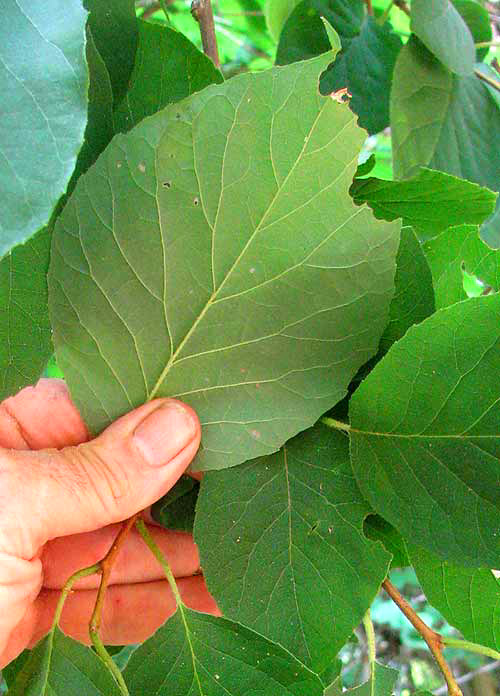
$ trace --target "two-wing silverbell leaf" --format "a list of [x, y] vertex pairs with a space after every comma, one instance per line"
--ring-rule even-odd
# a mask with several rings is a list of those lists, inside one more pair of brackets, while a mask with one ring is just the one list
[[489, 568], [467, 568], [444, 561], [428, 551], [413, 545], [408, 545], [408, 552], [423, 591], [427, 599], [446, 619], [449, 623], [460, 631], [465, 639], [500, 651], [500, 582]]
[[381, 546], [365, 537], [362, 530], [363, 520], [370, 511], [355, 482], [349, 458], [349, 441], [347, 435], [320, 423], [293, 439], [274, 455], [253, 460], [233, 469], [207, 473], [203, 480], [197, 507], [195, 535], [207, 584], [225, 615], [246, 625], [285, 647], [316, 672], [321, 673], [327, 667], [361, 620], [387, 573], [391, 556]]
[[202, 445], [195, 464], [196, 469], [224, 468], [277, 450], [291, 436], [311, 425], [324, 411], [340, 400], [357, 369], [373, 355], [388, 318], [399, 238], [399, 223], [378, 222], [367, 207], [355, 207], [348, 192], [364, 137], [348, 107], [318, 94], [318, 77], [332, 59], [332, 53], [311, 60], [257, 74], [245, 74], [206, 89], [148, 118], [127, 134], [116, 137], [94, 166], [81, 178], [55, 229], [49, 284], [51, 312], [58, 358], [75, 400], [92, 432], [99, 432], [113, 419], [150, 398], [167, 396], [183, 399], [197, 410], [203, 427]]
[[86, 14], [80, 0], [67, 0], [63, 6], [59, 0], [46, 0], [42, 2], [17, 2], [13, 0], [3, 0], [1, 4], [2, 21], [0, 25], [0, 81], [1, 103], [0, 134], [0, 186], [2, 206], [0, 216], [0, 259], [17, 244], [23, 243], [48, 223], [55, 205], [65, 190], [73, 170], [87, 121], [86, 86], [86, 68], [84, 59], [85, 27]]
[[121, 692], [107, 668], [93, 650], [68, 637], [57, 628], [52, 631], [32, 651], [8, 691], [9, 696], [82, 696], [119, 696]]
[[351, 399], [351, 452], [354, 471], [362, 491], [375, 510], [415, 543], [446, 559], [470, 566], [500, 567], [500, 358], [500, 295], [493, 295], [463, 301], [440, 310], [407, 332], [377, 365]]
[[323, 687], [318, 677], [284, 649], [245, 627], [222, 618], [217, 618], [196, 612], [180, 605], [175, 614], [150, 638], [133, 653], [124, 671], [124, 676], [132, 696], [323, 696]]

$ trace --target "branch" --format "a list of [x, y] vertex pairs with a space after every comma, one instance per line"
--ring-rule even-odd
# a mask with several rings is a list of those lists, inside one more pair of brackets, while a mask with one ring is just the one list
[[[457, 678], [457, 683], [462, 684], [466, 683], [471, 680], [475, 678], [478, 674], [486, 673], [492, 671], [494, 671], [500, 667], [500, 661], [495, 662], [484, 665], [473, 671]], [[435, 696], [442, 696], [446, 693], [447, 687], [445, 686], [440, 688], [433, 692]]]
[[404, 0], [394, 0], [394, 5], [396, 6], [408, 16], [411, 16], [410, 10], [406, 1]]
[[335, 429], [340, 430], [347, 433], [351, 430], [351, 426], [347, 423], [326, 416], [321, 418], [321, 422], [331, 428]]
[[372, 0], [365, 0], [365, 4], [367, 9], [367, 13], [369, 16], [373, 16], [374, 12], [373, 11]]
[[111, 572], [117, 557], [129, 533], [140, 514], [140, 511], [126, 521], [120, 530], [107, 554], [97, 565], [101, 574], [101, 580], [97, 595], [96, 601], [89, 625], [89, 634], [93, 645], [97, 653], [114, 677], [119, 686], [123, 696], [129, 696], [129, 692], [120, 670], [107, 651], [100, 637], [99, 632], [101, 624], [102, 612], [106, 591], [109, 584]]
[[500, 82], [491, 77], [484, 74], [479, 70], [474, 68], [474, 72], [476, 76], [480, 79], [484, 81], [494, 88], [500, 91]]
[[211, 4], [211, 0], [193, 0], [191, 6], [191, 14], [198, 22], [200, 26], [200, 31], [204, 53], [211, 58], [216, 67], [220, 68], [220, 61], [218, 53], [215, 31], [214, 19]]
[[464, 696], [454, 677], [449, 666], [444, 658], [442, 653], [443, 645], [442, 637], [423, 622], [410, 605], [402, 596], [387, 578], [382, 584], [383, 587], [402, 612], [426, 642], [438, 665], [446, 681], [449, 696]]

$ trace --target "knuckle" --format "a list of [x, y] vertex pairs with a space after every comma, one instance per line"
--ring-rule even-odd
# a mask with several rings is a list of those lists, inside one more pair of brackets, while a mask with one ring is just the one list
[[70, 463], [71, 477], [76, 494], [86, 498], [90, 497], [97, 501], [101, 508], [112, 517], [120, 505], [121, 499], [130, 495], [131, 489], [131, 481], [126, 469], [115, 456], [112, 450], [103, 451], [101, 447], [95, 446], [92, 442], [72, 447], [63, 450]]

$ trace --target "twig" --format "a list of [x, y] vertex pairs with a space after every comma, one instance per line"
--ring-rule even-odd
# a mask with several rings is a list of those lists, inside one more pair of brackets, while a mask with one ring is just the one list
[[468, 651], [483, 655], [490, 658], [498, 660], [500, 659], [500, 652], [486, 646], [457, 638], [449, 636], [442, 636], [442, 642], [445, 647], [450, 647]]
[[[456, 680], [458, 684], [464, 684], [470, 681], [480, 674], [485, 673], [496, 670], [500, 667], [500, 661], [496, 661], [482, 666], [475, 670], [459, 677]], [[445, 696], [447, 689], [447, 685], [439, 688], [433, 692], [434, 696]]]
[[368, 655], [370, 668], [370, 672], [372, 679], [374, 676], [374, 666], [376, 658], [376, 643], [375, 632], [372, 620], [371, 621], [370, 609], [368, 609], [363, 617], [363, 624], [366, 636], [368, 648]]
[[367, 12], [369, 16], [373, 16], [374, 12], [373, 11], [372, 0], [365, 0], [365, 4], [367, 9]]
[[348, 433], [351, 429], [351, 426], [348, 424], [330, 417], [326, 417], [321, 418], [321, 422], [331, 428], [343, 431]]
[[404, 0], [394, 0], [394, 5], [396, 6], [408, 16], [412, 16], [408, 5], [406, 1]]
[[211, 58], [216, 67], [220, 68], [220, 63], [215, 32], [214, 19], [211, 4], [211, 0], [193, 0], [191, 7], [191, 14], [199, 23], [202, 42], [204, 53]]
[[454, 677], [449, 666], [444, 658], [442, 653], [443, 645], [442, 637], [423, 622], [410, 605], [402, 596], [387, 578], [382, 584], [383, 587], [402, 612], [420, 634], [427, 644], [437, 663], [446, 681], [449, 696], [464, 696]]
[[474, 72], [479, 79], [481, 79], [497, 90], [500, 91], [500, 82], [489, 76], [484, 74], [479, 70], [474, 68]]
[[98, 564], [101, 580], [97, 595], [96, 601], [89, 625], [89, 634], [93, 645], [97, 653], [106, 665], [116, 680], [124, 696], [129, 696], [129, 692], [124, 680], [121, 672], [116, 664], [106, 650], [99, 634], [101, 624], [102, 612], [107, 588], [109, 584], [111, 572], [117, 557], [129, 533], [140, 514], [140, 511], [126, 521], [120, 530], [107, 554]]

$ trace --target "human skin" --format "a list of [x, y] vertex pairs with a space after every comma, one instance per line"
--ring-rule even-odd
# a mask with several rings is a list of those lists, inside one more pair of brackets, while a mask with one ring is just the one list
[[[151, 533], [170, 563], [184, 602], [189, 606], [200, 611], [217, 614], [218, 610], [200, 574], [198, 551], [190, 534], [161, 529], [150, 517], [148, 507], [172, 487], [191, 462], [200, 444], [200, 424], [193, 410], [176, 400], [156, 399], [121, 417], [95, 439], [91, 438], [62, 380], [41, 379], [36, 386], [27, 388], [0, 404], [0, 667], [11, 661], [26, 647], [33, 647], [50, 629], [60, 590], [73, 572], [98, 562], [109, 549], [123, 521], [141, 509]], [[103, 610], [101, 636], [105, 644], [125, 644], [143, 642], [175, 611], [175, 601], [158, 563], [134, 528], [127, 537], [113, 570]], [[79, 581], [66, 601], [60, 624], [62, 631], [78, 640], [88, 643], [88, 623], [95, 602], [99, 576], [93, 575]]]

